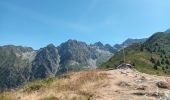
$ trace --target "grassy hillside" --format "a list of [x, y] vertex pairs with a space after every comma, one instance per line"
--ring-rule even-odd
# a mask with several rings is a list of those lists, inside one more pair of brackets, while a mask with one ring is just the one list
[[59, 76], [55, 78], [48, 78], [41, 80], [35, 81], [31, 83], [30, 83], [23, 87], [13, 92], [6, 92], [0, 93], [0, 99], [3, 100], [89, 100], [93, 97], [95, 93], [97, 88], [99, 88], [102, 84], [106, 82], [107, 76], [106, 74], [101, 71], [81, 71], [81, 72], [65, 74], [66, 75]]
[[[126, 62], [129, 63], [133, 64], [136, 69], [142, 72], [148, 73], [149, 74], [166, 75], [170, 75], [170, 53], [169, 55], [170, 47], [170, 36], [169, 34], [161, 33], [156, 33], [151, 37], [143, 44], [134, 44], [129, 47], [128, 46], [125, 50], [126, 60]], [[121, 51], [116, 54], [107, 62], [101, 65], [100, 68], [115, 68], [120, 64], [122, 63], [123, 57], [123, 52]]]

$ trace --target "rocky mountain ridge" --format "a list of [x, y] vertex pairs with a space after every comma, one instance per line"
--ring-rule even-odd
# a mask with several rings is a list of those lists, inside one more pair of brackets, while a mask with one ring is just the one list
[[110, 59], [118, 50], [118, 48], [116, 48], [108, 44], [105, 45], [100, 42], [98, 42], [89, 45], [84, 42], [79, 41], [71, 39], [67, 41], [58, 46], [57, 47], [52, 44], [50, 44], [45, 47], [38, 50], [35, 50], [30, 47], [15, 46], [13, 45], [0, 46], [0, 75], [1, 73], [0, 80], [0, 90], [16, 87], [33, 80], [40, 79], [48, 77], [54, 77], [57, 75], [64, 74], [62, 73], [73, 71], [87, 70], [91, 69], [95, 69], [103, 63]]
[[108, 50], [113, 47], [109, 46], [110, 48], [108, 49], [107, 49], [103, 46], [99, 47], [101, 46], [88, 45], [84, 42], [73, 40], [69, 40], [56, 47], [52, 44], [50, 44], [47, 46], [38, 50], [33, 50], [32, 48], [28, 47], [17, 46], [11, 45], [0, 46], [0, 75], [1, 73], [0, 80], [0, 90], [2, 90], [19, 86], [22, 84], [32, 80], [45, 78], [48, 77], [53, 77], [57, 75], [62, 74], [69, 71], [77, 71], [86, 69], [93, 69], [97, 68], [97, 66], [106, 61], [111, 57], [113, 56], [113, 52], [112, 52]]

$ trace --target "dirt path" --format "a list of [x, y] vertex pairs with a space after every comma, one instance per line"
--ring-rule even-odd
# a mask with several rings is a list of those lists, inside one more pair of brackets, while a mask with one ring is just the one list
[[107, 85], [104, 86], [99, 89], [98, 90], [98, 98], [95, 100], [158, 100], [161, 98], [166, 98], [162, 100], [170, 100], [170, 94], [169, 90], [165, 88], [165, 89], [158, 88], [158, 87], [156, 84], [157, 82], [162, 81], [168, 83], [169, 83], [170, 78], [161, 76], [156, 76], [144, 74], [134, 70], [128, 69], [119, 69], [115, 70], [111, 70], [106, 72], [108, 75], [109, 81], [108, 79]]

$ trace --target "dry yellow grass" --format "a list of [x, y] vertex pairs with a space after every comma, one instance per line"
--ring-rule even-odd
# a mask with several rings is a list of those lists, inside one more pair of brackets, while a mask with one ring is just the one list
[[[170, 85], [170, 77], [151, 75], [146, 74], [130, 69], [116, 69], [118, 70], [96, 71], [83, 71], [74, 73], [70, 73], [60, 76], [56, 78], [48, 78], [46, 79], [33, 82], [16, 91], [12, 92], [8, 92], [2, 93], [0, 95], [0, 100], [157, 100], [160, 98], [165, 98], [169, 100], [170, 96], [170, 91], [168, 86]], [[158, 87], [157, 82], [164, 82], [167, 84], [159, 84], [163, 86], [159, 86]]]
[[[49, 79], [33, 82], [14, 92], [11, 92], [0, 94], [0, 98], [2, 94], [3, 96], [4, 94], [4, 99], [1, 100], [88, 100], [94, 97], [97, 89], [98, 88], [103, 84], [106, 83], [107, 77], [107, 76], [104, 72], [100, 71], [80, 71], [82, 72], [71, 73], [60, 76], [60, 77], [48, 80]], [[8, 95], [9, 94], [11, 95]]]

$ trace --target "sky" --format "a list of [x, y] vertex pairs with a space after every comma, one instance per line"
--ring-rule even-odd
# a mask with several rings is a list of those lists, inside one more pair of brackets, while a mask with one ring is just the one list
[[0, 45], [10, 45], [8, 44], [27, 46], [33, 47], [34, 49], [38, 49], [52, 43], [57, 46], [61, 43], [66, 41], [69, 39], [74, 39], [79, 41], [83, 41], [89, 44], [94, 43], [100, 41], [105, 44], [108, 43], [112, 45], [122, 42], [128, 38], [145, 38], [150, 36], [154, 33], [159, 31], [164, 31], [170, 28], [170, 0], [0, 0]]

